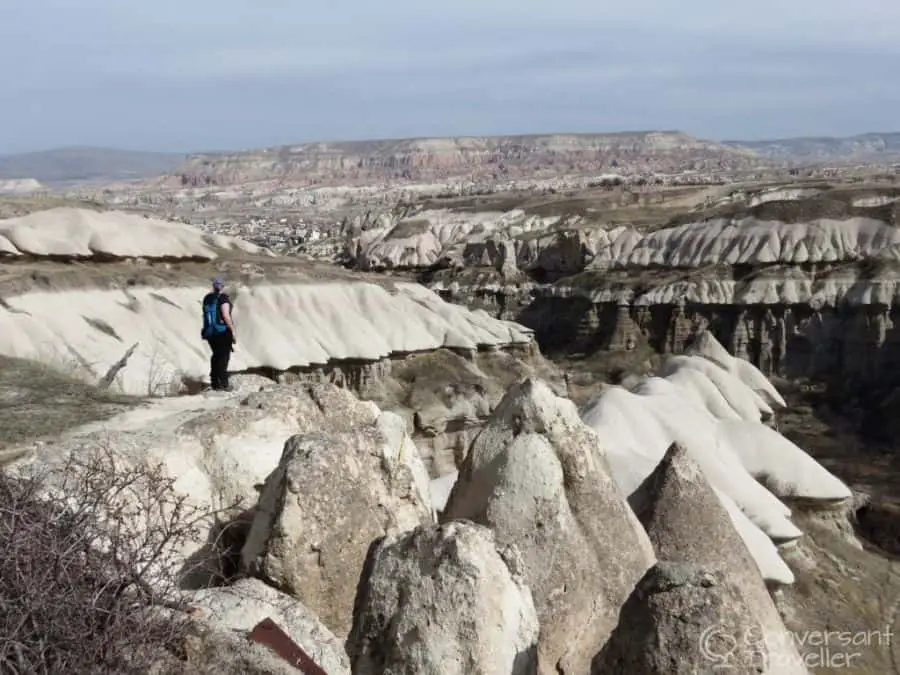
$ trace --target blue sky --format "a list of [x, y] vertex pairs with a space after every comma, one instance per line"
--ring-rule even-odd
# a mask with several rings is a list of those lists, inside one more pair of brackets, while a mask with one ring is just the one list
[[900, 3], [895, 0], [753, 0], [630, 0], [611, 4], [602, 0], [457, 0], [439, 3], [426, 0], [334, 0], [330, 3], [293, 0], [0, 0], [0, 153], [76, 145], [179, 151], [244, 148], [314, 140], [478, 134], [679, 129], [704, 138], [761, 138], [900, 130], [900, 40]]

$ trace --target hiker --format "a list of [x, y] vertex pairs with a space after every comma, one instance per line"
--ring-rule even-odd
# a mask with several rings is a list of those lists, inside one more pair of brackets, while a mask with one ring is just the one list
[[201, 334], [203, 339], [207, 341], [212, 351], [210, 362], [210, 369], [211, 389], [218, 391], [230, 390], [228, 378], [228, 366], [233, 346], [236, 342], [236, 334], [231, 314], [232, 302], [228, 295], [223, 292], [224, 284], [222, 279], [217, 278], [212, 283], [212, 292], [207, 294], [203, 299], [203, 326]]

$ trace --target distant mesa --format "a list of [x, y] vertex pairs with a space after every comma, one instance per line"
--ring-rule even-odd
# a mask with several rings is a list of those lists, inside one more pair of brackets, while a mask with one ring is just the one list
[[887, 133], [867, 133], [849, 137], [802, 137], [753, 141], [724, 141], [725, 146], [752, 150], [763, 159], [815, 162], [831, 162], [853, 160], [865, 161], [878, 159], [894, 162], [900, 161], [900, 131]]
[[376, 180], [439, 180], [463, 176], [473, 179], [508, 178], [610, 170], [624, 164], [636, 170], [715, 170], [753, 165], [757, 161], [752, 151], [694, 138], [679, 131], [643, 131], [635, 132], [584, 134], [544, 134], [508, 136], [425, 138], [310, 143], [230, 153], [194, 154], [170, 174], [170, 186], [200, 187], [212, 185], [220, 186], [277, 179], [299, 184], [360, 183]]
[[900, 132], [863, 134], [844, 138], [823, 137], [716, 141], [696, 138], [680, 131], [654, 130], [604, 133], [569, 133], [335, 141], [289, 144], [249, 150], [183, 154], [88, 147], [71, 147], [0, 156], [0, 181], [31, 178], [51, 188], [81, 183], [161, 179], [170, 187], [224, 186], [272, 180], [287, 181], [297, 185], [358, 184], [388, 180], [411, 182], [456, 178], [498, 180], [570, 173], [624, 170], [668, 173], [733, 171], [788, 164], [822, 164], [855, 161], [900, 162]]

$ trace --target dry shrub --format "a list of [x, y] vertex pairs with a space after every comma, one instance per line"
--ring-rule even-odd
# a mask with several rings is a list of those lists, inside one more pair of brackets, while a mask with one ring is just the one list
[[59, 467], [0, 474], [0, 540], [5, 548], [0, 558], [0, 674], [14, 674], [159, 672], [161, 661], [177, 660], [190, 631], [189, 618], [181, 610], [174, 556], [183, 546], [199, 540], [212, 514], [191, 506], [173, 490], [173, 482], [160, 467], [120, 466], [107, 448], [86, 455], [69, 457]]

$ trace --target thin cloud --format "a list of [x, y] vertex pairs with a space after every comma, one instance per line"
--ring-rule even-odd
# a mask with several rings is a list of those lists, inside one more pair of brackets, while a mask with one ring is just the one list
[[848, 3], [836, 0], [762, 0], [742, 5], [710, 0], [632, 0], [627, 3], [599, 3], [594, 0], [499, 0], [428, 4], [413, 0], [373, 3], [360, 0], [304, 5], [286, 0], [165, 0], [137, 4], [108, 0], [31, 0], [19, 4], [7, 1], [0, 24], [0, 99], [5, 117], [0, 133], [0, 152], [81, 143], [184, 149], [243, 147], [325, 138], [676, 128], [710, 138], [784, 136], [787, 132], [848, 134], [871, 129], [890, 129], [896, 116], [900, 48], [893, 31], [900, 22], [900, 4], [874, 0]]

